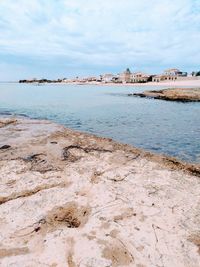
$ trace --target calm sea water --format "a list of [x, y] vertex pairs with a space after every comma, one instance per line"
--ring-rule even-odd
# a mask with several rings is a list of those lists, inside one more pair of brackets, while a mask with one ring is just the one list
[[186, 161], [193, 162], [200, 162], [200, 103], [178, 103], [132, 97], [128, 97], [126, 93], [135, 92], [140, 92], [147, 89], [156, 89], [151, 87], [134, 87], [90, 86], [56, 85], [44, 85], [40, 86], [24, 84], [0, 83], [0, 114], [21, 114], [34, 118], [49, 119], [74, 129], [112, 138], [115, 140], [158, 153], [162, 153], [180, 158]]

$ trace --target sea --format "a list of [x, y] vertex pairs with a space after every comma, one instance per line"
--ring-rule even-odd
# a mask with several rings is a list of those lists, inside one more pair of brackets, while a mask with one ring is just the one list
[[141, 92], [145, 90], [157, 90], [169, 88], [163, 85], [154, 87], [150, 86], [113, 86], [83, 85], [59, 84], [43, 84], [39, 86], [36, 84], [0, 83], [0, 116], [11, 116], [15, 115], [40, 119], [47, 119], [58, 123], [70, 128], [80, 131], [94, 134], [99, 136], [111, 138], [122, 143], [129, 144], [155, 153], [169, 155], [187, 162], [200, 163], [200, 103], [183, 103], [128, 96], [129, 93]]

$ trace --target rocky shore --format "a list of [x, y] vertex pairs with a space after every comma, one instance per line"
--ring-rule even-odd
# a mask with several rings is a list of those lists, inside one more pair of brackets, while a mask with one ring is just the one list
[[142, 93], [137, 93], [129, 94], [129, 96], [135, 96], [151, 98], [156, 99], [164, 100], [169, 101], [188, 102], [199, 102], [200, 100], [200, 88], [176, 88], [174, 89], [155, 90], [150, 91], [146, 91]]
[[30, 267], [35, 266], [68, 267], [121, 267], [125, 266], [138, 267], [173, 267], [198, 267], [200, 263], [200, 166], [183, 163], [172, 158], [156, 155], [125, 145], [120, 144], [108, 139], [74, 131], [48, 121], [42, 121], [19, 118], [1, 118], [0, 123], [0, 266]]

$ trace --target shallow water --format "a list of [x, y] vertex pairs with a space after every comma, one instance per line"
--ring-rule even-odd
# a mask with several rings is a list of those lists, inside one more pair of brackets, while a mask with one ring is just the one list
[[200, 162], [200, 103], [180, 103], [133, 97], [128, 97], [127, 93], [143, 91], [147, 89], [156, 89], [149, 86], [142, 87], [104, 86], [50, 85], [43, 85], [39, 86], [26, 84], [4, 83], [0, 83], [0, 114], [10, 114], [25, 115], [34, 118], [46, 118], [62, 124], [70, 128], [112, 138], [115, 140], [158, 153], [162, 153], [180, 158], [180, 159], [191, 162]]

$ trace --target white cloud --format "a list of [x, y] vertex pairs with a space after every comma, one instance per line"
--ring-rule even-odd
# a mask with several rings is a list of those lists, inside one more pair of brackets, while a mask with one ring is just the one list
[[138, 0], [136, 1], [128, 0], [36, 0], [0, 0], [0, 60], [2, 55], [11, 54], [19, 56], [31, 57], [34, 56], [46, 59], [50, 57], [63, 57], [70, 62], [71, 65], [79, 67], [85, 65], [93, 67], [103, 66], [118, 67], [128, 65], [137, 65], [142, 66], [154, 64], [154, 70], [156, 62], [162, 67], [175, 65], [184, 66], [195, 66], [200, 60], [199, 46], [200, 40], [200, 1], [196, 0], [150, 0]]

